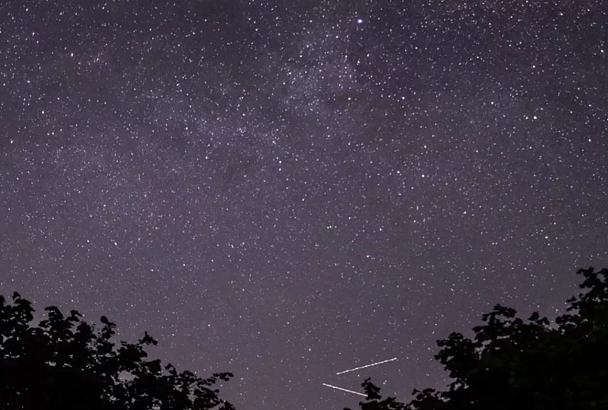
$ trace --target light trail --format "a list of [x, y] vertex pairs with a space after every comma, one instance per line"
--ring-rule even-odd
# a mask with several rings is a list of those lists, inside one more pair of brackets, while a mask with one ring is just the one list
[[324, 386], [350, 393], [365, 397], [367, 397], [367, 395], [362, 393], [350, 390], [335, 386], [324, 383], [322, 383], [323, 385]]
[[397, 360], [396, 356], [395, 358], [390, 359], [378, 362], [355, 368], [343, 371], [337, 372], [336, 375], [338, 375], [354, 371], [370, 367]]

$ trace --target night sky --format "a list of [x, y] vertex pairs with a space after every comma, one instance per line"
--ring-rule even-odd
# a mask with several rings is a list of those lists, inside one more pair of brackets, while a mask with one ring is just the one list
[[[496, 302], [515, 307], [527, 317], [534, 309], [550, 316], [563, 311], [565, 299], [576, 291], [576, 268], [608, 264], [608, 2], [600, 0], [527, 1], [251, 0], [164, 1], [6, 0], [0, 2], [0, 293], [18, 291], [38, 309], [51, 305], [78, 310], [93, 322], [105, 314], [120, 327], [119, 339], [134, 341], [148, 331], [161, 343], [152, 354], [205, 377], [215, 371], [233, 371], [236, 377], [222, 388], [222, 396], [245, 410], [334, 409], [356, 405], [361, 397], [321, 386], [325, 383], [356, 390], [368, 375], [387, 393], [407, 401], [413, 388], [443, 387], [448, 380], [434, 359], [435, 341], [454, 331], [468, 331]], [[399, 360], [338, 377], [335, 372], [394, 357]]]

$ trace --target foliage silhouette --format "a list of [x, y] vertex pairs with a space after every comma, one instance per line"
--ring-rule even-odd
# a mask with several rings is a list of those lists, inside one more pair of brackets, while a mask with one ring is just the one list
[[568, 300], [567, 313], [558, 317], [552, 326], [548, 319], [534, 312], [528, 320], [518, 318], [514, 309], [496, 305], [493, 311], [482, 316], [484, 324], [473, 328], [474, 336], [472, 340], [459, 333], [452, 333], [447, 339], [439, 341], [440, 352], [435, 356], [448, 372], [452, 380], [446, 392], [427, 389], [413, 392], [414, 398], [407, 404], [398, 402], [393, 398], [382, 399], [378, 389], [368, 378], [362, 385], [368, 397], [358, 405], [361, 410], [544, 410], [552, 409], [575, 410], [608, 409], [608, 268], [597, 271], [590, 267], [576, 272], [583, 275], [582, 293]]
[[218, 390], [211, 387], [219, 381], [228, 381], [232, 373], [218, 373], [206, 379], [202, 379], [187, 371], [179, 372], [170, 364], [163, 366], [159, 360], [146, 360], [145, 346], [158, 344], [147, 332], [137, 343], [122, 342], [118, 348], [111, 339], [115, 334], [116, 325], [102, 315], [101, 319], [102, 327], [98, 329], [82, 320], [80, 314], [73, 309], [66, 318], [57, 307], [46, 307], [47, 317], [36, 326], [32, 324], [34, 310], [29, 301], [15, 293], [10, 304], [0, 295], [0, 408], [4, 410], [60, 410], [84, 409], [97, 410], [203, 410], [215, 408], [225, 410], [235, 409], [232, 405], [218, 397]]

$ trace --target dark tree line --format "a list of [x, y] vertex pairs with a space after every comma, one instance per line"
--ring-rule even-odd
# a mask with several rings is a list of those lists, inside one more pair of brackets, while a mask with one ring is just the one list
[[[567, 313], [557, 318], [554, 323], [534, 312], [527, 320], [517, 317], [516, 310], [498, 305], [481, 319], [483, 324], [474, 328], [472, 339], [455, 332], [438, 343], [440, 350], [436, 356], [453, 381], [444, 392], [430, 389], [415, 392], [410, 403], [402, 403], [391, 397], [382, 397], [379, 388], [368, 379], [362, 384], [368, 398], [359, 404], [360, 410], [591, 410], [608, 409], [608, 268], [597, 271], [590, 267], [577, 272], [583, 276], [582, 293], [568, 300]], [[136, 343], [114, 343], [115, 325], [102, 316], [100, 328], [83, 321], [76, 310], [65, 316], [55, 307], [46, 308], [47, 316], [38, 325], [33, 324], [33, 309], [30, 303], [15, 292], [10, 302], [0, 295], [0, 410], [81, 410], [180, 410], [235, 409], [232, 405], [219, 397], [219, 391], [213, 386], [220, 381], [228, 381], [232, 373], [219, 373], [203, 380], [189, 371], [179, 372], [170, 364], [163, 365], [160, 360], [147, 360], [146, 346], [157, 344], [147, 333]]]
[[583, 276], [582, 293], [568, 300], [567, 313], [558, 317], [553, 324], [546, 318], [534, 312], [526, 321], [518, 317], [514, 309], [498, 305], [489, 313], [482, 316], [483, 324], [474, 328], [474, 337], [470, 339], [459, 333], [453, 333], [446, 339], [438, 342], [440, 350], [436, 357], [453, 380], [446, 391], [427, 389], [413, 392], [415, 398], [407, 404], [398, 402], [393, 398], [382, 398], [377, 387], [368, 379], [362, 384], [368, 396], [359, 406], [361, 410], [589, 410], [608, 409], [608, 268], [597, 271], [590, 268], [577, 271]]
[[0, 295], [0, 409], [7, 410], [152, 410], [202, 410], [216, 408], [226, 410], [235, 409], [232, 405], [218, 397], [218, 390], [212, 388], [219, 380], [226, 381], [233, 375], [229, 373], [218, 373], [204, 380], [187, 371], [179, 372], [170, 364], [163, 366], [160, 360], [146, 360], [145, 346], [156, 345], [156, 341], [146, 333], [136, 344], [123, 342], [117, 347], [112, 339], [116, 325], [102, 315], [101, 319], [102, 327], [98, 329], [82, 320], [78, 311], [71, 311], [69, 316], [64, 316], [57, 307], [47, 307], [47, 318], [36, 326], [32, 324], [34, 310], [30, 302], [15, 293], [10, 304]]

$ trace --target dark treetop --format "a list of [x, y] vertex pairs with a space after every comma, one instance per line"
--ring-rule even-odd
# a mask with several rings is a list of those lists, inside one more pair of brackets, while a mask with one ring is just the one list
[[137, 343], [122, 342], [117, 348], [113, 339], [116, 325], [103, 316], [101, 330], [82, 320], [81, 315], [73, 309], [66, 318], [57, 307], [47, 307], [47, 317], [37, 325], [32, 324], [34, 310], [29, 301], [14, 293], [11, 303], [7, 303], [4, 297], [0, 295], [0, 407], [4, 410], [78, 410], [82, 409], [99, 410], [234, 410], [233, 406], [218, 397], [218, 390], [210, 388], [219, 381], [228, 381], [232, 373], [219, 373], [203, 380], [189, 371], [179, 372], [170, 364], [162, 365], [160, 360], [147, 360], [146, 346], [158, 344], [147, 332]]
[[583, 276], [583, 282], [580, 286], [585, 292], [568, 300], [568, 313], [557, 317], [554, 324], [536, 312], [526, 321], [518, 318], [514, 309], [498, 305], [489, 313], [483, 316], [483, 325], [474, 327], [474, 338], [470, 339], [459, 333], [452, 333], [449, 338], [438, 342], [441, 350], [436, 357], [449, 373], [452, 380], [447, 391], [436, 391], [431, 388], [414, 392], [415, 398], [407, 405], [390, 397], [382, 399], [378, 388], [368, 379], [362, 384], [368, 396], [366, 401], [360, 403], [361, 410], [539, 410], [552, 409], [575, 410], [596, 410], [608, 408], [608, 278], [608, 268], [597, 271], [591, 268], [578, 270]]

